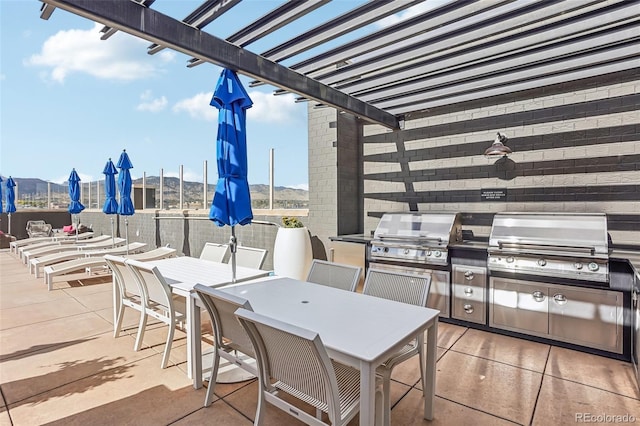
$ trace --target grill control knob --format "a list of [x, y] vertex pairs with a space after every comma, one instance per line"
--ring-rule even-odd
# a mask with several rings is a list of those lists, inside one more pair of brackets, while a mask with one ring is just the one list
[[426, 251], [426, 256], [431, 256], [432, 252], [429, 250]]
[[513, 263], [515, 260], [516, 259], [512, 256], [510, 256], [506, 258], [506, 262], [509, 263]]
[[403, 250], [403, 253], [406, 255], [408, 255], [410, 250], [406, 248]]
[[580, 270], [582, 269], [584, 265], [580, 262], [578, 262], [574, 263], [575, 270], [576, 269]]
[[441, 257], [442, 254], [440, 250], [435, 250], [434, 252], [434, 256], [437, 257]]
[[547, 262], [545, 259], [539, 259], [537, 262], [538, 265], [542, 267], [546, 266]]
[[588, 269], [591, 271], [597, 271], [599, 269], [599, 265], [598, 264], [594, 262], [590, 262], [588, 265]]
[[389, 248], [388, 247], [384, 247], [383, 251], [386, 253], [390, 252], [389, 251]]

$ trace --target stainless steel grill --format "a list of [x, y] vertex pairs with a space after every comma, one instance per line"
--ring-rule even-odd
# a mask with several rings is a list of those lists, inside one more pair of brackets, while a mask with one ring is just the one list
[[497, 271], [582, 280], [594, 282], [607, 283], [609, 278], [609, 253], [606, 215], [598, 213], [570, 214], [563, 213], [497, 213], [494, 218], [489, 243], [488, 267], [490, 271]]
[[450, 317], [450, 280], [449, 245], [462, 241], [461, 217], [456, 213], [414, 213], [388, 213], [383, 215], [377, 227], [367, 253], [368, 264], [370, 268], [400, 271], [406, 273], [431, 276], [431, 286], [428, 307], [438, 309], [441, 317]]
[[460, 216], [456, 213], [388, 213], [383, 215], [374, 233], [374, 237], [371, 244], [370, 260], [393, 260], [410, 263], [437, 265], [448, 265], [448, 246], [453, 243], [462, 241], [462, 232]]

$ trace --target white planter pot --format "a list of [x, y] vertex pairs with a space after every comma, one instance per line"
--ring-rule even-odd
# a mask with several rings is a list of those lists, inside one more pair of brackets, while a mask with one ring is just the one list
[[278, 276], [290, 277], [296, 279], [305, 280], [312, 260], [312, 248], [309, 233], [306, 227], [301, 228], [279, 228], [275, 240], [273, 258], [274, 274]]

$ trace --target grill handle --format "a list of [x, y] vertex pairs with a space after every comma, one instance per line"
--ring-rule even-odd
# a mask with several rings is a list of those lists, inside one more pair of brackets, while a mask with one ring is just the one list
[[509, 248], [514, 249], [525, 248], [537, 250], [547, 250], [555, 248], [561, 248], [567, 252], [580, 253], [587, 253], [591, 255], [595, 255], [596, 249], [595, 247], [583, 246], [555, 245], [545, 245], [535, 244], [506, 242], [499, 240], [497, 241], [499, 249]]
[[443, 241], [441, 237], [437, 237], [415, 236], [410, 236], [388, 235], [376, 235], [375, 237], [381, 240], [398, 240], [414, 242], [418, 241], [434, 241], [440, 243]]

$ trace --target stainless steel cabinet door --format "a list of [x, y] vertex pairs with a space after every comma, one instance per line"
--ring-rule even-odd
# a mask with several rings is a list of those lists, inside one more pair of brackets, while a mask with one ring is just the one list
[[548, 335], [548, 302], [547, 285], [504, 278], [491, 277], [490, 282], [490, 308], [489, 325], [493, 327], [545, 337]]
[[549, 285], [549, 330], [550, 338], [622, 354], [623, 344], [623, 296], [621, 292], [583, 288], [575, 288], [564, 286]]

